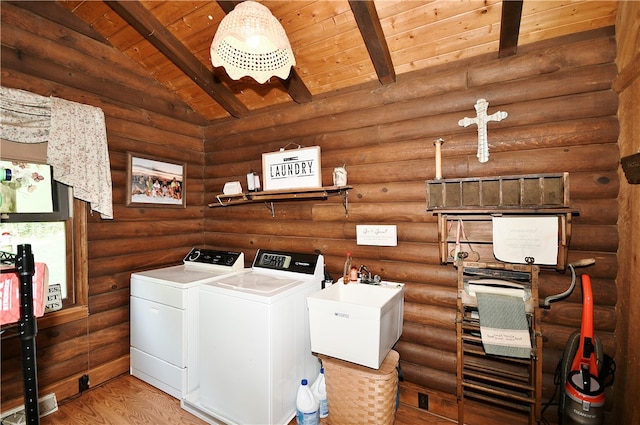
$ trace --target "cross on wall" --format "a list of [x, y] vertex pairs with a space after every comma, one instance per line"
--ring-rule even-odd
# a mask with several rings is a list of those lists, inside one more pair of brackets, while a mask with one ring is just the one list
[[477, 114], [476, 118], [470, 118], [466, 117], [458, 121], [459, 126], [466, 127], [473, 124], [477, 124], [478, 138], [478, 144], [477, 157], [481, 163], [487, 162], [489, 158], [489, 154], [487, 128], [487, 123], [491, 121], [500, 121], [508, 117], [507, 112], [501, 111], [496, 112], [490, 115], [487, 115], [488, 103], [485, 99], [478, 99], [474, 106]]

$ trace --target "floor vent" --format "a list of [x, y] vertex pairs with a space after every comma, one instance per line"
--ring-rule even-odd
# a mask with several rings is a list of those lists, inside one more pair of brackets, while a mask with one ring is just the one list
[[[25, 425], [27, 422], [24, 410], [24, 406], [20, 406], [2, 414], [2, 425]], [[54, 393], [39, 398], [39, 412], [41, 418], [57, 411], [58, 409], [57, 401]]]

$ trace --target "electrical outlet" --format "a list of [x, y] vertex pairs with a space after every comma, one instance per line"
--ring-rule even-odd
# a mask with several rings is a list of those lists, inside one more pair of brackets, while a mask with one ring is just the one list
[[421, 409], [428, 410], [428, 395], [423, 393], [418, 393], [418, 407]]
[[79, 378], [79, 392], [82, 392], [89, 389], [89, 376], [85, 374]]

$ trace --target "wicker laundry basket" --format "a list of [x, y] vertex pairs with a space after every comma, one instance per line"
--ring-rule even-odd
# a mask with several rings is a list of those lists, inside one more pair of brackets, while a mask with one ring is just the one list
[[382, 425], [393, 424], [395, 419], [396, 401], [398, 386], [398, 378], [397, 367], [400, 355], [395, 351], [391, 350], [378, 370], [323, 355], [319, 355], [324, 368], [329, 411], [328, 422], [332, 425], [361, 424]]

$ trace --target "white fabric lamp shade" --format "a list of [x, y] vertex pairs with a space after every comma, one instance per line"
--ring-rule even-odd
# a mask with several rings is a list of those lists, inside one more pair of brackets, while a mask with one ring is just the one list
[[212, 64], [216, 67], [223, 66], [231, 79], [237, 80], [245, 76], [249, 76], [255, 79], [258, 83], [263, 84], [274, 75], [284, 79], [288, 78], [291, 68], [296, 63], [289, 41], [282, 25], [271, 13], [268, 8], [254, 1], [246, 1], [239, 4], [222, 20], [214, 37], [210, 50]]

